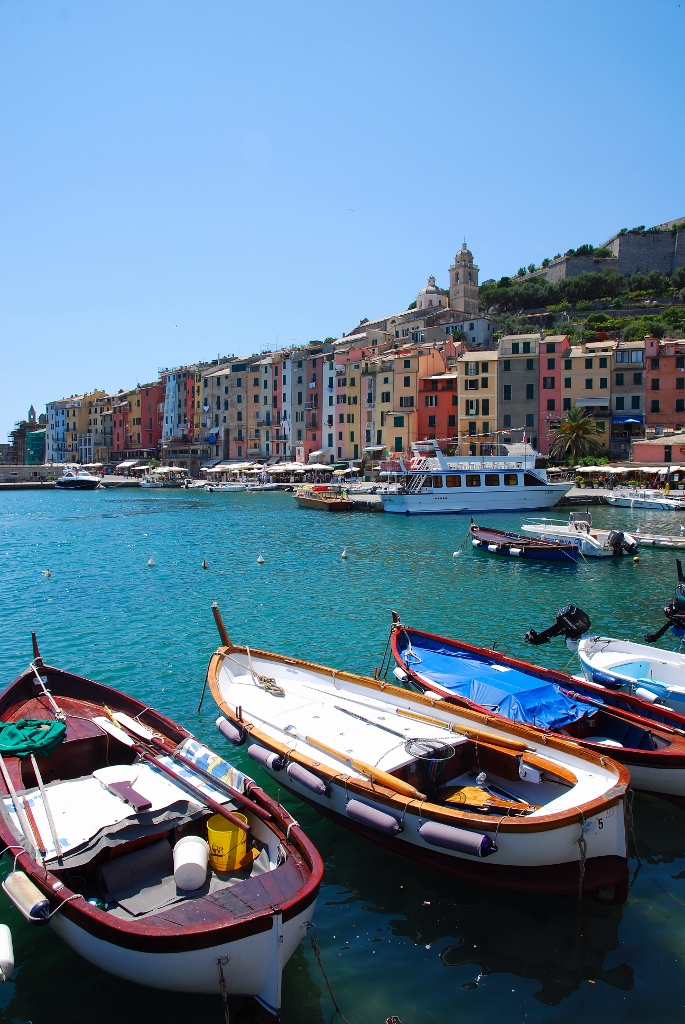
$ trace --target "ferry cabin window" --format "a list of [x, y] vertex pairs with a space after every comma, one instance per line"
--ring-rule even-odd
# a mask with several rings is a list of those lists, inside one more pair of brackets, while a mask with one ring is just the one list
[[503, 482], [505, 486], [517, 486], [518, 482], [518, 475], [515, 473], [504, 473], [503, 476]]
[[442, 477], [438, 475], [432, 477], [432, 484], [433, 488], [441, 488], [443, 484], [442, 483]]
[[445, 483], [447, 488], [454, 487], [461, 487], [461, 477], [458, 475], [447, 475], [445, 479]]
[[542, 486], [546, 486], [545, 482], [536, 477], [535, 475], [529, 472], [524, 472], [524, 486], [534, 486], [538, 487]]
[[465, 477], [466, 487], [481, 487], [481, 480], [480, 475], [475, 475], [467, 474]]
[[499, 474], [485, 474], [485, 486], [499, 486]]

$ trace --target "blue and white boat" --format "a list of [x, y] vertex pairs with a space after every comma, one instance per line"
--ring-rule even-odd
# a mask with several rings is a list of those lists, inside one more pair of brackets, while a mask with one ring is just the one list
[[581, 639], [578, 646], [578, 653], [584, 676], [587, 680], [611, 689], [633, 694], [648, 702], [661, 704], [685, 714], [685, 654], [668, 651], [642, 644], [603, 636], [592, 636]]

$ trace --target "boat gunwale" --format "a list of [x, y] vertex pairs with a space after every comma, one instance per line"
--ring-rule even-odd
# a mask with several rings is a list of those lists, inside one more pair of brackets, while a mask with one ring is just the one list
[[[246, 731], [262, 745], [326, 777], [327, 783], [340, 785], [343, 778], [344, 789], [407, 813], [454, 825], [469, 824], [480, 830], [519, 833], [550, 831], [587, 819], [620, 803], [630, 783], [630, 776], [624, 766], [603, 755], [581, 747], [577, 743], [546, 735], [543, 731], [526, 726], [513, 730], [544, 745], [568, 752], [575, 756], [616, 772], [617, 779], [604, 795], [567, 809], [533, 817], [509, 817], [499, 818], [495, 815], [479, 815], [402, 795], [370, 781], [354, 777], [328, 767], [309, 755], [296, 751], [238, 716], [224, 700], [219, 683], [219, 674], [227, 655], [234, 652], [247, 654], [247, 648], [236, 645], [218, 648], [211, 656], [207, 673], [209, 687], [216, 704], [235, 726]], [[467, 708], [453, 709], [453, 705], [365, 677], [334, 669], [301, 659], [280, 656], [250, 647], [252, 657], [294, 665], [338, 679], [407, 699], [416, 700], [439, 712], [441, 703], [451, 715], [466, 712], [466, 717], [482, 719], [488, 717]], [[502, 731], [510, 731], [497, 722]], [[500, 722], [509, 722], [500, 716]]]
[[[659, 712], [664, 712], [664, 717], [677, 720], [672, 726], [669, 722], [661, 723], [633, 711], [607, 704], [607, 710], [617, 711], [628, 718], [632, 723], [654, 733], [681, 749], [675, 753], [662, 749], [647, 751], [632, 747], [611, 748], [610, 760], [621, 765], [627, 760], [635, 766], [669, 769], [685, 769], [685, 717], [669, 708], [659, 706]], [[595, 691], [600, 699], [606, 698], [607, 693], [616, 698], [617, 694], [587, 680], [582, 681], [562, 671], [532, 664], [489, 648], [482, 648], [464, 641], [452, 639], [411, 627], [401, 625], [392, 627], [391, 644], [392, 654], [397, 662], [419, 685], [428, 687], [431, 691], [442, 695], [443, 691], [435, 688], [406, 665], [397, 648], [397, 636], [404, 630], [462, 648], [466, 651], [490, 658], [494, 661], [513, 667], [552, 683], [576, 688], [580, 685]], [[444, 691], [444, 699], [448, 703], [472, 712], [479, 706], [475, 703]], [[592, 754], [599, 755], [598, 745], [585, 738], [573, 738], [572, 742]], [[541, 732], [548, 737], [547, 743], [559, 741], [560, 735], [557, 731], [526, 725], [525, 728]], [[620, 692], [620, 698], [628, 703], [644, 707], [644, 702], [634, 696]], [[498, 721], [506, 722], [515, 727], [519, 725], [497, 712], [491, 712], [485, 716]]]
[[[323, 874], [324, 865], [319, 853], [290, 813], [247, 776], [246, 795], [263, 805], [272, 815], [272, 820], [264, 823], [287, 851], [288, 859], [295, 857], [299, 873], [305, 875], [305, 880], [291, 896], [230, 920], [228, 911], [224, 920], [184, 925], [158, 923], [166, 908], [141, 920], [126, 921], [98, 908], [64, 884], [55, 891], [54, 885], [62, 881], [48, 869], [47, 873], [26, 850], [17, 856], [17, 863], [50, 903], [52, 911], [61, 913], [73, 924], [97, 938], [117, 946], [142, 952], [175, 953], [214, 947], [271, 929], [276, 913], [286, 921], [303, 912], [317, 897]], [[140, 718], [157, 729], [162, 722], [165, 730], [181, 738], [172, 740], [176, 744], [187, 738], [195, 738], [188, 730], [130, 695], [85, 677], [41, 663], [41, 670], [104, 693], [101, 700], [114, 710], [137, 710]], [[29, 670], [16, 677], [0, 694], [0, 717], [7, 712], [7, 704], [13, 693], [31, 684], [33, 673]], [[4, 854], [10, 846], [17, 850], [16, 837], [0, 817], [0, 852]], [[6, 785], [0, 779], [0, 799], [6, 795]], [[6, 766], [21, 759], [6, 757]], [[59, 700], [60, 693], [53, 688], [50, 692]], [[90, 701], [97, 706], [101, 701]]]
[[570, 541], [556, 540], [547, 540], [531, 537], [526, 537], [520, 534], [489, 527], [482, 527], [472, 523], [469, 529], [471, 535], [479, 539], [484, 539], [489, 535], [496, 539], [500, 538], [503, 542], [520, 543], [522, 548], [529, 547], [536, 550], [549, 550], [567, 553], [573, 551], [577, 552], [577, 545]]

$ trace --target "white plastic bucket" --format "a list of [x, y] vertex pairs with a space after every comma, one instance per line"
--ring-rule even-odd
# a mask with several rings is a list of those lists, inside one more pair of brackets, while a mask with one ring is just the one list
[[184, 837], [177, 842], [173, 851], [174, 879], [178, 887], [185, 890], [194, 890], [202, 886], [206, 880], [209, 854], [209, 847], [207, 841], [200, 837], [192, 835]]

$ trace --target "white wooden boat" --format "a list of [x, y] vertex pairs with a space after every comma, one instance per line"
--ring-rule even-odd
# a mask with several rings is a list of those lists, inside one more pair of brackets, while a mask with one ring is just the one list
[[[102, 969], [130, 981], [164, 990], [252, 997], [271, 1022], [280, 1019], [282, 969], [299, 944], [312, 917], [324, 866], [318, 853], [289, 814], [249, 779], [196, 740], [182, 726], [120, 691], [44, 664], [35, 645], [36, 657], [30, 668], [7, 687], [0, 700], [1, 722], [30, 719], [55, 734], [55, 745], [31, 754], [14, 746], [18, 756], [11, 756], [2, 737], [5, 753], [0, 763], [0, 849], [10, 849], [15, 867], [2, 886], [19, 911], [34, 924], [47, 924], [80, 955]], [[239, 825], [235, 812], [243, 814], [241, 829], [247, 829], [245, 855], [240, 862], [217, 871], [205, 856], [196, 879], [180, 878], [176, 854], [179, 842], [207, 848], [207, 823], [216, 812]], [[43, 971], [48, 989], [64, 979], [51, 977], [47, 960]]]
[[571, 541], [578, 547], [579, 553], [587, 557], [612, 557], [624, 554], [636, 555], [638, 544], [635, 536], [621, 531], [602, 530], [592, 527], [591, 513], [587, 512], [571, 512], [568, 522], [540, 517], [530, 519], [520, 527], [524, 534], [541, 539], [551, 539]]
[[678, 535], [662, 535], [645, 532], [638, 526], [632, 535], [640, 547], [650, 546], [668, 549], [685, 549], [685, 533], [682, 532]]
[[349, 829], [421, 864], [502, 886], [547, 891], [593, 891], [624, 886], [626, 867], [624, 797], [630, 774], [603, 754], [583, 749], [575, 743], [471, 709], [449, 705], [434, 695], [419, 694], [386, 683], [292, 658], [233, 645], [223, 629], [223, 645], [212, 655], [208, 670], [209, 687], [223, 717], [216, 723], [231, 742], [248, 744], [247, 752], [275, 781]]
[[573, 486], [572, 481], [550, 483], [545, 469], [538, 467], [538, 455], [530, 447], [526, 453], [511, 452], [507, 445], [488, 445], [494, 454], [478, 456], [444, 455], [436, 440], [413, 443], [411, 459], [402, 457], [381, 463], [381, 474], [391, 486], [383, 493], [384, 512], [412, 514], [471, 513], [478, 511], [548, 509], [555, 505]]
[[685, 511], [685, 500], [665, 495], [661, 490], [636, 490], [616, 491], [603, 495], [607, 504], [635, 509], [669, 511]]

